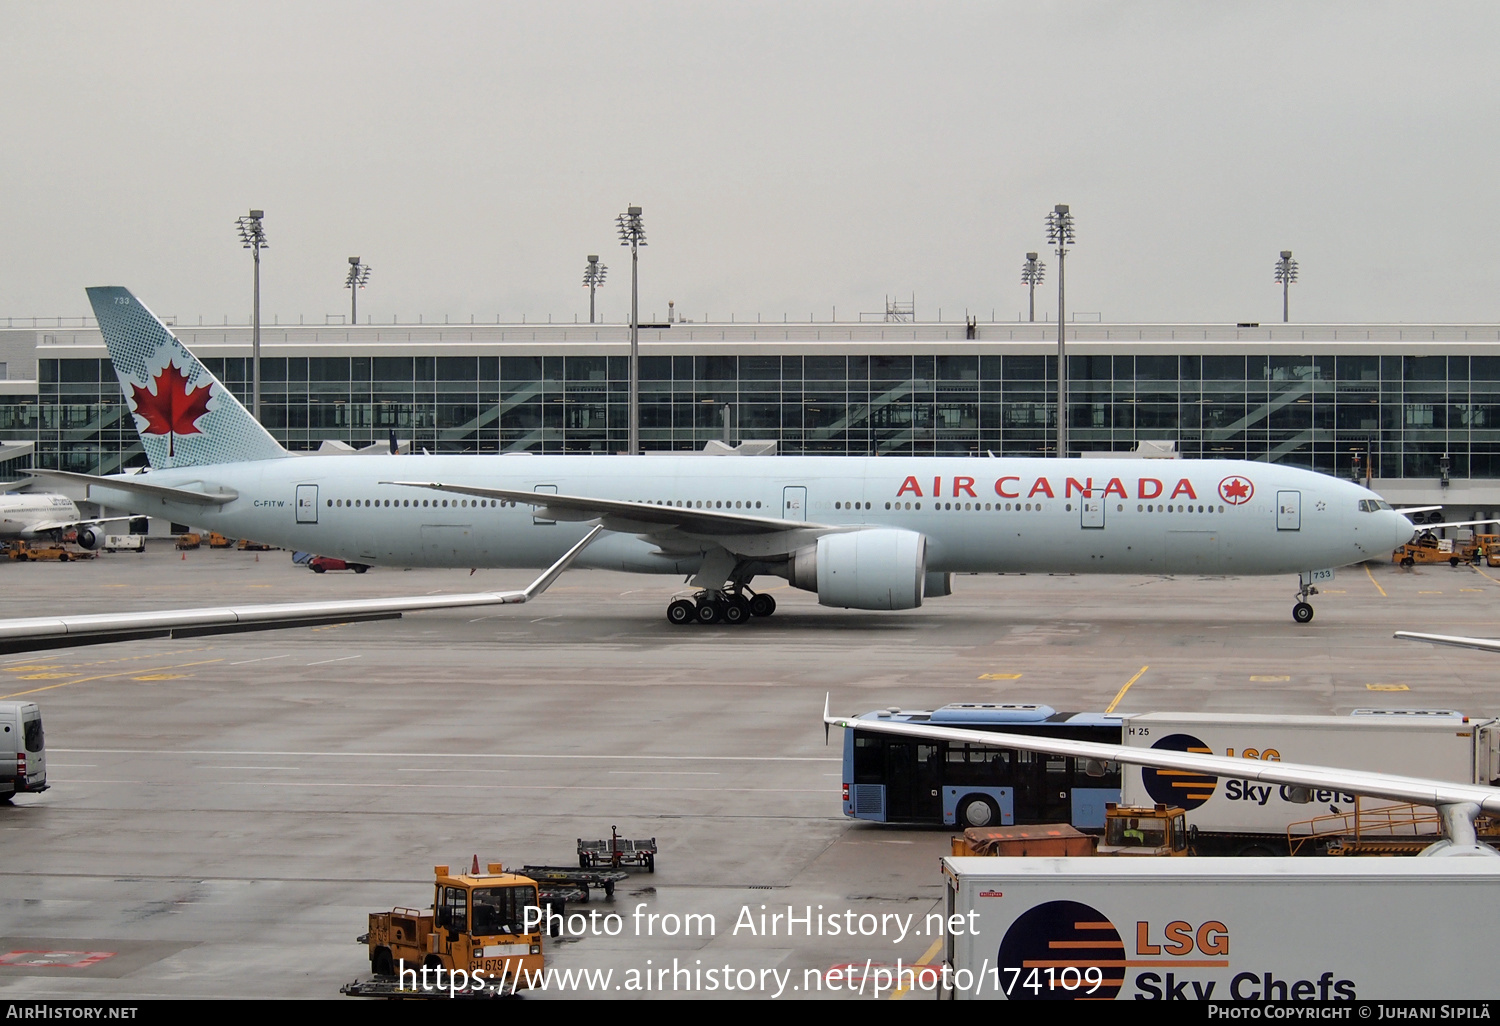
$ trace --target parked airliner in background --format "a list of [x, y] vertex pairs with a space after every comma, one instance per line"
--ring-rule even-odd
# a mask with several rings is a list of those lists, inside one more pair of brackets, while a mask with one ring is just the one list
[[102, 534], [92, 528], [107, 523], [132, 519], [128, 516], [91, 519], [83, 518], [75, 503], [66, 496], [52, 493], [31, 492], [0, 494], [0, 539], [19, 539], [30, 540], [40, 538], [58, 539], [67, 531], [79, 529], [78, 540], [83, 548], [96, 548], [102, 540]]
[[1360, 485], [1299, 468], [1239, 461], [934, 457], [710, 457], [686, 454], [599, 456], [513, 454], [297, 457], [284, 449], [128, 289], [100, 286], [87, 291], [151, 466], [150, 473], [104, 477], [45, 471], [90, 484], [90, 498], [224, 533], [379, 566], [537, 568], [556, 562], [595, 523], [607, 529], [577, 560], [578, 565], [625, 571], [691, 575], [698, 594], [668, 606], [671, 622], [739, 622], [774, 611], [774, 599], [749, 587], [756, 576], [782, 577], [834, 607], [893, 610], [919, 607], [924, 597], [950, 594], [952, 573], [1043, 572], [1139, 574], [1300, 574], [1295, 620], [1305, 623], [1314, 615], [1307, 598], [1335, 567], [1387, 555], [1414, 534], [1412, 522]]

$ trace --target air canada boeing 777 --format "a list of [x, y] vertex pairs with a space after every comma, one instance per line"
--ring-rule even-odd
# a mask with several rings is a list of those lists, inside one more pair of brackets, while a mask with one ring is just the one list
[[877, 610], [909, 609], [950, 590], [951, 573], [1042, 572], [1139, 574], [1300, 575], [1295, 620], [1312, 619], [1308, 597], [1333, 568], [1387, 555], [1414, 534], [1412, 522], [1364, 487], [1309, 470], [1243, 461], [1018, 458], [636, 455], [423, 455], [299, 457], [285, 450], [163, 324], [124, 287], [97, 287], [87, 291], [151, 467], [148, 473], [102, 477], [60, 474], [87, 482], [94, 500], [217, 531], [379, 566], [539, 568], [555, 563], [598, 524], [606, 530], [575, 558], [578, 566], [691, 576], [698, 593], [668, 606], [671, 622], [740, 622], [774, 612], [773, 596], [750, 588], [756, 577], [783, 577], [829, 606]]

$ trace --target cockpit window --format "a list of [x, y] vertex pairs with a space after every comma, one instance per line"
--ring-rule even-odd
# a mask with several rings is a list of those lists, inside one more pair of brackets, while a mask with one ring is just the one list
[[1359, 509], [1363, 512], [1374, 512], [1382, 510], [1392, 510], [1391, 505], [1383, 500], [1373, 499], [1361, 499], [1359, 502]]

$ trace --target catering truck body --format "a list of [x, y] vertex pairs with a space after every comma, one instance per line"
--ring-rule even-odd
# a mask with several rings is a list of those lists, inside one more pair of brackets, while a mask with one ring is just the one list
[[944, 998], [1334, 1001], [1384, 999], [1488, 999], [1494, 997], [1493, 956], [1496, 929], [1485, 912], [1500, 887], [1500, 858], [1356, 859], [1108, 859], [944, 857], [948, 931], [940, 987]]
[[[1444, 710], [1358, 710], [1349, 716], [1246, 715], [1193, 713], [1152, 713], [1127, 716], [1123, 725], [1124, 745], [1269, 761], [1328, 766], [1458, 782], [1493, 784], [1500, 782], [1500, 721]], [[1295, 834], [1316, 817], [1334, 817], [1355, 812], [1355, 795], [1332, 790], [1311, 790], [1125, 765], [1121, 775], [1122, 804], [1146, 806], [1159, 801], [1183, 807], [1199, 854], [1286, 854], [1289, 828]], [[1391, 833], [1435, 837], [1440, 832], [1437, 817], [1392, 818]], [[1361, 816], [1368, 822], [1376, 809], [1394, 803], [1361, 801]]]

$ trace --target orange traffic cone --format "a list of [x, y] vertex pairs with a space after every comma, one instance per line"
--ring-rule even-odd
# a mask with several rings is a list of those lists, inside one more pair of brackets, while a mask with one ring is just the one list
[[478, 875], [480, 871], [476, 852], [473, 857], [471, 872], [472, 875]]

